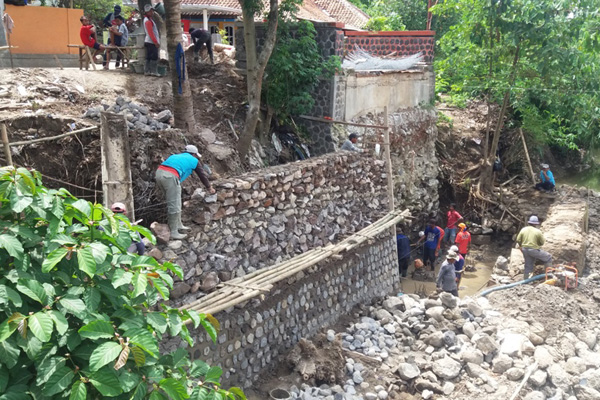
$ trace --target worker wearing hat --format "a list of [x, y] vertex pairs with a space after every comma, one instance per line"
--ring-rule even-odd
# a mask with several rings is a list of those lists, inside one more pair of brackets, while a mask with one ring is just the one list
[[541, 164], [540, 179], [540, 183], [536, 184], [535, 187], [538, 191], [539, 190], [553, 191], [555, 187], [555, 180], [553, 174], [550, 170], [549, 164]]
[[545, 242], [545, 239], [542, 232], [537, 227], [540, 223], [538, 217], [535, 215], [531, 215], [528, 220], [528, 226], [522, 228], [517, 237], [517, 242], [523, 254], [525, 264], [524, 269], [524, 279], [528, 279], [530, 274], [533, 272], [535, 260], [541, 261], [546, 267], [550, 265], [552, 261], [552, 256], [547, 252], [541, 249]]
[[455, 263], [459, 257], [457, 253], [453, 251], [449, 251], [446, 257], [446, 259], [442, 264], [436, 281], [436, 285], [437, 289], [446, 292], [450, 293], [457, 297], [458, 297], [458, 292], [457, 279], [455, 271]]
[[[136, 232], [138, 240], [133, 242], [129, 247], [128, 250], [129, 253], [136, 253], [139, 255], [143, 255], [145, 252], [145, 246], [141, 238], [140, 234]], [[115, 202], [110, 207], [111, 211], [116, 214], [125, 216], [127, 212], [126, 206], [120, 202]], [[124, 224], [121, 220], [121, 224], [124, 225]], [[102, 227], [98, 229], [103, 230]]]
[[193, 145], [187, 145], [183, 153], [171, 155], [159, 166], [156, 172], [156, 180], [157, 186], [161, 188], [165, 194], [167, 203], [168, 223], [171, 233], [171, 239], [183, 239], [187, 235], [179, 233], [179, 230], [188, 230], [189, 228], [184, 226], [181, 221], [182, 202], [181, 199], [181, 183], [195, 171], [202, 182], [211, 194], [215, 193], [199, 160], [201, 156], [198, 151], [197, 147]]

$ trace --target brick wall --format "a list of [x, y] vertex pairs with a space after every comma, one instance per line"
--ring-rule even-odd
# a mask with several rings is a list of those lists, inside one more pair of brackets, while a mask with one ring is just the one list
[[[379, 235], [371, 242], [346, 253], [341, 260], [326, 260], [285, 281], [276, 284], [264, 301], [254, 300], [216, 314], [222, 328], [215, 346], [201, 328], [191, 332], [196, 344], [189, 351], [193, 359], [202, 359], [212, 365], [220, 365], [224, 371], [224, 386], [239, 385], [247, 388], [257, 381], [262, 372], [274, 367], [283, 355], [303, 337], [311, 337], [323, 328], [335, 324], [341, 316], [348, 314], [355, 305], [368, 303], [393, 291], [399, 280], [395, 239], [391, 229]], [[187, 344], [177, 338], [161, 343], [165, 350], [172, 351], [180, 347], [188, 348]]]
[[356, 45], [373, 55], [380, 56], [385, 56], [395, 51], [395, 57], [402, 57], [412, 55], [422, 51], [426, 63], [433, 64], [434, 55], [435, 39], [433, 31], [404, 31], [382, 32], [360, 32], [346, 31], [346, 39], [344, 45], [344, 54], [354, 50]]

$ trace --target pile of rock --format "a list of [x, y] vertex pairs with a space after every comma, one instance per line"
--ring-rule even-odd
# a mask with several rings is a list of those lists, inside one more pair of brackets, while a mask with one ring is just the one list
[[[308, 399], [386, 399], [387, 390], [379, 391], [383, 386], [371, 390], [375, 382], [387, 386], [390, 393], [402, 393], [402, 399], [509, 399], [522, 381], [527, 380], [520, 394], [526, 400], [600, 399], [600, 345], [598, 341], [599, 330], [596, 316], [586, 325], [582, 325], [579, 314], [572, 330], [554, 329], [543, 325], [543, 317], [527, 310], [528, 321], [516, 317], [519, 311], [502, 313], [495, 310], [486, 298], [466, 299], [462, 300], [443, 292], [439, 297], [422, 299], [415, 295], [386, 298], [381, 307], [368, 308], [369, 317], [362, 317], [359, 322], [349, 326], [342, 335], [344, 348], [359, 355], [348, 358], [346, 366], [348, 378], [343, 387], [344, 395], [336, 397], [334, 392], [321, 393], [319, 387], [300, 390], [295, 398]], [[545, 285], [539, 296], [562, 298], [568, 296], [561, 289]], [[363, 357], [380, 362], [379, 367], [364, 368]], [[519, 290], [531, 297], [540, 289], [529, 286]], [[346, 395], [354, 392], [362, 394], [352, 398]]]
[[113, 105], [104, 103], [99, 106], [87, 109], [82, 118], [90, 118], [99, 121], [101, 112], [110, 112], [125, 115], [129, 129], [145, 132], [163, 130], [170, 128], [169, 124], [172, 114], [170, 110], [164, 110], [153, 116], [151, 115], [148, 107], [135, 103], [129, 99], [119, 96]]

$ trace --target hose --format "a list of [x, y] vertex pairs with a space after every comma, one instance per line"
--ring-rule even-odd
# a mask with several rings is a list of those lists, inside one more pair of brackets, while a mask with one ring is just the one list
[[520, 285], [529, 283], [538, 280], [545, 279], [546, 275], [544, 274], [540, 274], [518, 282], [501, 286], [497, 286], [486, 290], [480, 293], [480, 296], [484, 297], [493, 292], [497, 291], [511, 288]]

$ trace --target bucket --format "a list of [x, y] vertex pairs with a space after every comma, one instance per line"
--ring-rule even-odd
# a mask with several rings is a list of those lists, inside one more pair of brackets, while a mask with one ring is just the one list
[[290, 400], [291, 396], [289, 392], [283, 389], [278, 388], [273, 390], [268, 394], [270, 394], [270, 398], [276, 400]]
[[160, 76], [165, 76], [167, 72], [167, 66], [163, 65], [158, 65], [157, 71]]
[[130, 65], [130, 68], [132, 68], [136, 74], [142, 74], [144, 71], [144, 64], [137, 62], [132, 62], [128, 65]]

